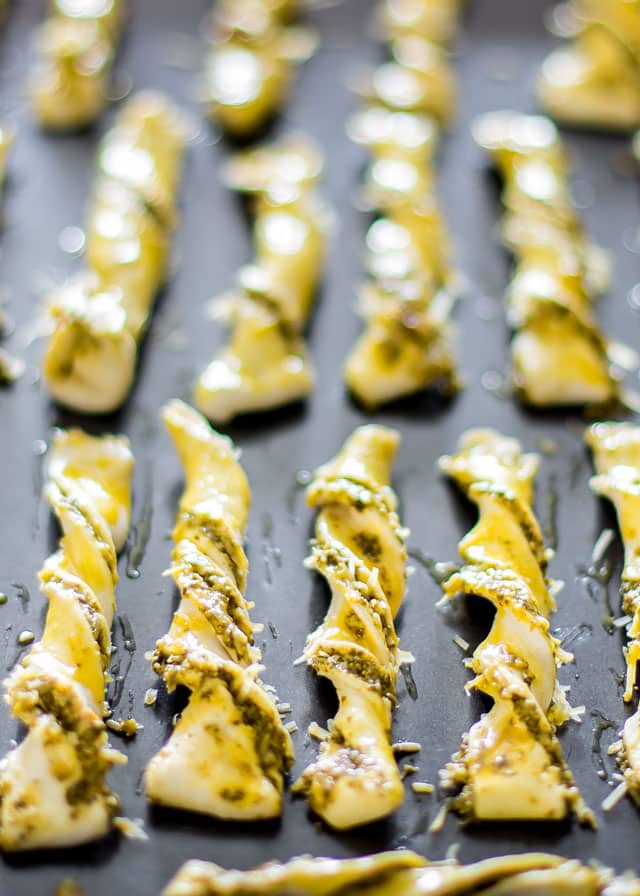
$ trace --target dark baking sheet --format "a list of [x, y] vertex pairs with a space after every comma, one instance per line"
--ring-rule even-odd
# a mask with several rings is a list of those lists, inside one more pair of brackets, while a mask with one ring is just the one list
[[[205, 124], [189, 149], [181, 194], [182, 220], [176, 243], [176, 273], [159, 302], [132, 397], [121, 413], [89, 428], [127, 432], [136, 454], [135, 520], [141, 533], [150, 520], [150, 533], [136, 579], [126, 576], [123, 558], [118, 608], [133, 629], [137, 650], [127, 654], [120, 624], [115, 627], [116, 660], [125, 679], [116, 716], [131, 710], [145, 728], [133, 742], [119, 742], [130, 761], [110, 778], [128, 816], [144, 818], [149, 840], [145, 844], [112, 837], [83, 849], [0, 860], [0, 894], [48, 894], [62, 877], [72, 874], [95, 896], [117, 892], [155, 895], [183, 861], [195, 856], [242, 868], [304, 852], [342, 856], [405, 845], [438, 859], [456, 842], [463, 861], [527, 849], [544, 849], [638, 869], [639, 814], [626, 799], [605, 820], [598, 808], [610, 787], [596, 776], [601, 761], [609, 774], [614, 766], [605, 752], [617, 729], [602, 732], [602, 759], [594, 751], [594, 711], [621, 723], [622, 634], [604, 631], [602, 588], [592, 598], [577, 576], [603, 526], [615, 526], [613, 514], [588, 493], [589, 459], [581, 444], [582, 421], [577, 414], [528, 415], [487, 387], [505, 367], [509, 350], [500, 304], [509, 266], [494, 234], [498, 211], [495, 186], [469, 136], [467, 124], [476, 112], [504, 106], [533, 110], [533, 81], [539, 61], [554, 41], [543, 28], [544, 3], [470, 0], [455, 60], [460, 91], [460, 116], [440, 148], [440, 194], [469, 291], [457, 310], [457, 350], [467, 389], [448, 407], [426, 397], [408, 401], [374, 418], [400, 428], [403, 438], [395, 479], [412, 548], [439, 559], [455, 559], [458, 538], [473, 524], [473, 513], [435, 472], [435, 458], [454, 447], [460, 432], [471, 425], [492, 425], [520, 437], [530, 450], [544, 437], [558, 442], [558, 454], [544, 458], [538, 483], [538, 510], [548, 530], [557, 532], [558, 546], [551, 573], [567, 581], [552, 625], [570, 638], [577, 662], [560, 673], [574, 703], [588, 706], [583, 724], [567, 724], [561, 735], [565, 754], [586, 799], [596, 809], [601, 826], [595, 834], [572, 823], [540, 826], [490, 825], [462, 830], [453, 816], [438, 835], [426, 832], [440, 802], [408, 791], [402, 810], [386, 822], [348, 834], [333, 834], [309, 818], [305, 802], [287, 795], [282, 821], [258, 826], [219, 823], [192, 815], [149, 809], [140, 790], [144, 764], [165, 740], [176, 705], [162, 689], [154, 709], [143, 707], [144, 690], [157, 683], [143, 655], [167, 628], [176, 599], [170, 582], [159, 575], [168, 563], [171, 525], [182, 482], [179, 463], [157, 417], [163, 401], [187, 393], [188, 385], [225, 336], [222, 328], [204, 317], [205, 301], [231, 284], [235, 269], [250, 258], [250, 237], [241, 206], [220, 184], [219, 170], [228, 150]], [[317, 752], [305, 731], [313, 718], [323, 723], [333, 710], [333, 695], [308, 670], [290, 665], [327, 608], [325, 587], [301, 567], [312, 520], [295, 485], [296, 470], [310, 469], [333, 454], [353, 427], [367, 419], [344, 396], [340, 367], [361, 326], [353, 311], [367, 219], [352, 204], [365, 156], [344, 137], [344, 120], [357, 104], [344, 85], [358, 65], [381, 57], [365, 27], [373, 2], [346, 0], [310, 13], [322, 36], [322, 48], [300, 73], [296, 90], [274, 133], [300, 128], [314, 134], [328, 153], [324, 190], [340, 220], [309, 337], [319, 383], [308, 405], [233, 427], [255, 495], [247, 543], [251, 565], [248, 594], [256, 603], [254, 618], [266, 624], [261, 643], [267, 668], [265, 677], [294, 708], [298, 773]], [[0, 42], [0, 114], [18, 123], [19, 132], [6, 191], [5, 227], [0, 237], [0, 281], [18, 328], [8, 345], [28, 360], [28, 372], [13, 389], [0, 391], [0, 588], [10, 599], [0, 610], [0, 658], [3, 675], [17, 659], [16, 637], [24, 628], [40, 633], [46, 609], [35, 576], [57, 535], [40, 495], [42, 476], [38, 445], [52, 425], [84, 422], [56, 412], [36, 376], [43, 343], [23, 349], [44, 287], [79, 266], [57, 246], [63, 227], [83, 224], [97, 138], [114, 114], [111, 109], [95, 133], [61, 138], [42, 136], [32, 124], [23, 98], [24, 76], [42, 3], [16, 0]], [[418, 561], [398, 624], [403, 647], [415, 653], [416, 701], [401, 681], [394, 735], [422, 742], [418, 778], [433, 782], [482, 706], [462, 691], [468, 675], [452, 638], [457, 632], [476, 645], [491, 621], [480, 601], [463, 601], [446, 617], [434, 608], [440, 591]], [[575, 170], [575, 192], [592, 235], [613, 252], [615, 282], [597, 309], [608, 335], [637, 344], [640, 319], [627, 302], [628, 291], [640, 277], [638, 184], [624, 138], [569, 135]], [[120, 84], [159, 86], [196, 111], [193, 94], [200, 53], [198, 38], [209, 0], [136, 0], [118, 67]], [[18, 729], [5, 708], [0, 707], [0, 750], [4, 753]], [[621, 556], [617, 543], [610, 551], [618, 572]], [[617, 614], [616, 575], [609, 590]]]

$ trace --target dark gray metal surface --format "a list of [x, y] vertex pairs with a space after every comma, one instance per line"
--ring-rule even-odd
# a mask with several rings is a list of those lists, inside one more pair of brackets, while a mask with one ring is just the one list
[[[182, 220], [176, 243], [176, 273], [158, 305], [132, 397], [120, 415], [90, 425], [91, 431], [118, 430], [130, 435], [137, 461], [134, 519], [151, 507], [151, 532], [137, 579], [127, 577], [123, 559], [118, 608], [130, 620], [138, 649], [129, 655], [116, 625], [117, 661], [126, 677], [118, 715], [131, 708], [145, 730], [122, 747], [130, 762], [110, 779], [123, 800], [123, 815], [144, 818], [149, 840], [143, 843], [113, 838], [75, 851], [0, 860], [0, 894], [49, 894], [61, 878], [72, 873], [95, 896], [117, 893], [156, 894], [183, 861], [194, 856], [244, 868], [271, 858], [285, 859], [302, 852], [344, 856], [405, 844], [438, 859], [456, 842], [463, 861], [532, 847], [639, 869], [640, 817], [627, 800], [605, 819], [598, 808], [610, 787], [598, 778], [591, 709], [621, 723], [622, 634], [608, 635], [602, 626], [603, 594], [592, 599], [576, 577], [603, 526], [615, 526], [613, 515], [588, 493], [589, 460], [581, 442], [583, 422], [577, 414], [528, 415], [481, 385], [483, 372], [505, 370], [509, 349], [500, 305], [509, 265], [494, 236], [498, 210], [495, 186], [469, 136], [468, 121], [478, 112], [504, 106], [533, 110], [532, 84], [538, 63], [553, 42], [542, 26], [543, 2], [470, 0], [456, 59], [460, 96], [459, 118], [440, 148], [440, 195], [470, 289], [457, 310], [457, 351], [467, 388], [448, 408], [422, 397], [374, 417], [399, 428], [403, 438], [395, 479], [412, 547], [438, 559], [455, 559], [458, 538], [473, 524], [473, 513], [435, 472], [435, 461], [469, 425], [492, 425], [521, 438], [530, 450], [546, 437], [559, 444], [557, 455], [544, 458], [538, 484], [538, 510], [549, 526], [556, 483], [558, 551], [550, 569], [566, 583], [553, 624], [564, 636], [572, 627], [576, 664], [560, 671], [574, 704], [588, 707], [583, 724], [568, 724], [561, 735], [566, 757], [588, 802], [597, 810], [601, 827], [595, 833], [567, 824], [541, 826], [487, 825], [462, 831], [451, 816], [440, 834], [426, 833], [439, 805], [437, 797], [408, 794], [402, 809], [388, 822], [348, 834], [333, 834], [309, 818], [304, 801], [287, 798], [281, 823], [239, 826], [148, 808], [140, 791], [143, 765], [166, 739], [175, 705], [162, 689], [154, 709], [143, 707], [144, 690], [157, 684], [143, 654], [167, 628], [176, 599], [170, 582], [160, 576], [169, 559], [169, 534], [181, 485], [180, 467], [157, 413], [169, 397], [187, 395], [188, 384], [224, 338], [224, 330], [204, 317], [205, 300], [231, 285], [235, 270], [250, 257], [250, 237], [240, 204], [221, 185], [219, 171], [227, 150], [204, 124], [188, 153], [181, 194]], [[322, 48], [300, 73], [297, 88], [275, 132], [304, 128], [315, 136], [328, 152], [324, 191], [340, 218], [309, 339], [319, 383], [308, 405], [233, 427], [255, 495], [248, 540], [254, 619], [267, 623], [262, 641], [267, 679], [294, 708], [298, 773], [317, 751], [305, 732], [310, 720], [325, 722], [334, 698], [306, 669], [290, 665], [326, 609], [325, 587], [301, 567], [312, 520], [294, 483], [296, 471], [311, 468], [332, 455], [352, 428], [366, 419], [344, 396], [340, 367], [361, 326], [353, 311], [367, 219], [352, 203], [365, 158], [344, 136], [344, 120], [357, 104], [344, 85], [355, 64], [377, 60], [380, 52], [363, 26], [374, 4], [365, 0], [348, 0], [310, 14], [322, 34]], [[6, 191], [5, 227], [0, 236], [0, 281], [18, 328], [8, 346], [28, 359], [28, 372], [14, 389], [0, 392], [0, 588], [10, 599], [0, 610], [0, 666], [3, 676], [19, 654], [15, 639], [23, 629], [41, 632], [45, 609], [35, 576], [57, 536], [40, 496], [41, 460], [33, 448], [54, 423], [83, 423], [56, 411], [36, 377], [43, 343], [21, 348], [46, 284], [60, 280], [80, 263], [61, 252], [57, 239], [63, 227], [83, 224], [97, 138], [114, 114], [111, 109], [95, 133], [57, 139], [37, 133], [22, 96], [34, 25], [42, 11], [41, 3], [17, 0], [0, 41], [0, 115], [15, 121], [19, 131]], [[463, 602], [447, 617], [434, 608], [440, 591], [418, 562], [397, 624], [403, 647], [415, 653], [416, 702], [401, 682], [394, 736], [422, 742], [418, 778], [433, 782], [482, 706], [462, 692], [468, 675], [452, 638], [457, 632], [475, 645], [487, 630], [490, 620], [478, 601]], [[640, 277], [638, 185], [623, 139], [570, 135], [577, 195], [591, 234], [614, 253], [614, 283], [597, 310], [608, 335], [639, 345], [639, 317], [626, 301], [627, 292]], [[198, 34], [209, 0], [136, 0], [118, 67], [136, 86], [159, 86], [196, 111], [192, 91], [199, 64]], [[4, 753], [18, 728], [4, 707], [0, 708], [0, 751]], [[608, 774], [614, 769], [606, 750], [616, 730], [604, 730], [602, 760]], [[15, 582], [28, 588], [30, 601], [20, 601]], [[616, 576], [610, 592], [618, 613]], [[619, 571], [620, 549], [611, 550]]]

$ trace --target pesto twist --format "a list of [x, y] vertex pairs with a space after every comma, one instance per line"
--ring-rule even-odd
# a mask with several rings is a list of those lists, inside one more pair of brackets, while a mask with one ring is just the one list
[[302, 856], [285, 863], [271, 862], [249, 871], [227, 870], [213, 863], [193, 860], [182, 866], [163, 892], [162, 896], [278, 896], [295, 893], [310, 896], [406, 896], [413, 893], [422, 896], [527, 896], [532, 893], [561, 894], [566, 896], [639, 896], [640, 881], [631, 871], [618, 876], [611, 869], [595, 863], [585, 865], [578, 861], [542, 853], [533, 853], [491, 858], [463, 866], [454, 860], [432, 862], [409, 850], [396, 850], [357, 858], [340, 860]]
[[455, 82], [443, 43], [451, 38], [459, 2], [444, 2], [437, 5], [443, 16], [433, 15], [428, 2], [416, 2], [411, 10], [400, 10], [391, 3], [381, 3], [378, 14], [393, 58], [375, 70], [363, 90], [364, 108], [349, 122], [350, 139], [366, 147], [372, 156], [365, 178], [364, 196], [367, 207], [379, 213], [366, 235], [368, 280], [360, 290], [361, 310], [366, 327], [346, 360], [344, 371], [347, 386], [356, 399], [368, 410], [434, 385], [448, 396], [459, 387], [452, 354], [449, 318], [452, 306], [453, 275], [448, 235], [438, 204], [435, 187], [434, 158], [440, 131], [450, 121], [455, 103]]
[[211, 48], [206, 61], [204, 75], [204, 93], [211, 117], [225, 131], [237, 137], [252, 137], [271, 119], [285, 101], [290, 91], [296, 64], [301, 63], [312, 54], [315, 46], [315, 36], [310, 30], [292, 25], [290, 21], [297, 13], [301, 4], [296, 0], [219, 0], [212, 11]]
[[[624, 651], [627, 670], [624, 702], [633, 702], [640, 660], [640, 425], [629, 423], [600, 423], [593, 424], [586, 432], [585, 439], [593, 453], [596, 474], [590, 481], [593, 492], [612, 501], [616, 509], [625, 552], [621, 583], [622, 609], [628, 620], [627, 627], [628, 643]], [[635, 711], [625, 722], [620, 739], [613, 748], [624, 774], [624, 781], [631, 796], [640, 806], [640, 709]]]
[[119, 38], [126, 11], [126, 0], [49, 0], [47, 16], [38, 33], [38, 54], [31, 78], [30, 93], [33, 112], [39, 123], [47, 129], [58, 131], [76, 130], [88, 126], [98, 118], [108, 101], [109, 83]]
[[390, 471], [399, 441], [396, 431], [372, 425], [356, 428], [336, 457], [317, 470], [307, 493], [308, 504], [319, 509], [308, 567], [322, 574], [331, 589], [331, 603], [324, 622], [307, 640], [303, 657], [317, 674], [328, 679], [336, 688], [340, 706], [321, 745], [319, 756], [304, 772], [294, 789], [305, 794], [312, 809], [333, 828], [346, 829], [388, 816], [403, 801], [403, 787], [390, 743], [391, 715], [396, 699], [395, 686], [400, 657], [394, 619], [404, 595], [406, 550], [404, 542], [405, 536], [396, 512], [397, 498], [390, 485]]
[[537, 88], [538, 98], [547, 112], [559, 122], [574, 126], [616, 131], [629, 131], [640, 127], [640, 5], [634, 0], [570, 0], [565, 11], [573, 25], [571, 38], [544, 59], [538, 79]]
[[114, 126], [101, 140], [98, 152], [98, 170], [87, 226], [87, 268], [49, 296], [47, 308], [54, 329], [46, 347], [43, 370], [47, 385], [55, 400], [76, 411], [93, 414], [111, 413], [125, 401], [135, 378], [138, 346], [145, 332], [157, 292], [166, 279], [170, 258], [171, 238], [177, 219], [176, 199], [182, 154], [186, 139], [185, 124], [177, 109], [163, 94], [143, 90], [127, 101], [119, 112]]
[[458, 453], [441, 457], [438, 467], [458, 484], [479, 510], [479, 521], [460, 543], [460, 552], [466, 564], [442, 584], [446, 601], [463, 592], [487, 599], [497, 610], [490, 632], [467, 663], [476, 676], [466, 687], [483, 692], [494, 704], [466, 734], [461, 747], [440, 775], [444, 787], [455, 795], [454, 808], [472, 820], [560, 820], [574, 810], [582, 824], [594, 821], [583, 803], [562, 754], [555, 728], [573, 715], [557, 679], [557, 666], [571, 659], [550, 632], [549, 622], [558, 585], [547, 577], [547, 563], [552, 552], [546, 549], [532, 506], [533, 485], [538, 466], [537, 455], [523, 454], [519, 442], [491, 430], [470, 430], [461, 437]]
[[174, 544], [170, 573], [180, 592], [180, 601], [167, 634], [158, 641], [151, 660], [154, 670], [163, 677], [170, 692], [183, 685], [189, 692], [189, 700], [165, 746], [150, 760], [145, 773], [146, 793], [153, 802], [227, 819], [254, 820], [275, 817], [281, 813], [284, 776], [293, 761], [293, 747], [273, 699], [260, 681], [260, 651], [253, 645], [253, 627], [249, 615], [250, 604], [244, 596], [248, 563], [242, 545], [251, 497], [247, 479], [237, 459], [237, 451], [231, 440], [215, 432], [195, 410], [175, 399], [164, 408], [163, 417], [185, 468], [186, 480], [173, 534]]
[[502, 239], [515, 258], [515, 267], [507, 296], [507, 320], [514, 334], [511, 344], [512, 380], [518, 396], [524, 403], [539, 407], [612, 405], [622, 396], [619, 382], [613, 372], [612, 359], [614, 348], [602, 334], [591, 308], [594, 298], [608, 286], [609, 270], [607, 254], [587, 240], [570, 195], [568, 162], [564, 145], [553, 123], [547, 118], [500, 110], [480, 117], [472, 126], [476, 143], [488, 153], [503, 182], [502, 197], [503, 206]]
[[129, 530], [133, 458], [125, 437], [91, 437], [78, 429], [55, 434], [49, 461], [45, 494], [63, 531], [58, 550], [48, 558], [40, 574], [41, 587], [49, 602], [43, 638], [30, 649], [5, 682], [6, 698], [12, 712], [28, 729], [25, 739], [3, 759], [0, 765], [0, 846], [7, 851], [78, 845], [108, 833], [118, 800], [105, 781], [108, 771], [127, 759], [109, 747], [105, 722], [105, 683], [111, 656], [110, 630], [115, 610], [115, 587], [118, 580], [116, 551], [123, 547]]
[[314, 377], [303, 335], [313, 304], [324, 261], [328, 226], [327, 209], [315, 190], [324, 163], [320, 152], [308, 138], [298, 137], [259, 147], [234, 157], [227, 168], [226, 179], [231, 188], [250, 195], [255, 220], [254, 229], [255, 261], [240, 271], [236, 288], [228, 298], [228, 314], [231, 332], [228, 342], [200, 375], [195, 387], [195, 404], [216, 425], [225, 423], [240, 414], [272, 409], [303, 399], [313, 389]]

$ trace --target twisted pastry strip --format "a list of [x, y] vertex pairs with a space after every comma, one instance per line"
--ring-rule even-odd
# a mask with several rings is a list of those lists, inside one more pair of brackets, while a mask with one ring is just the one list
[[252, 194], [256, 220], [254, 234], [256, 261], [241, 270], [237, 291], [233, 297], [231, 316], [232, 335], [229, 342], [200, 375], [195, 388], [195, 401], [199, 409], [214, 423], [225, 423], [238, 414], [275, 408], [304, 398], [312, 389], [314, 378], [302, 336], [313, 302], [323, 263], [327, 233], [327, 211], [314, 189], [322, 170], [323, 160], [315, 145], [305, 138], [295, 138], [238, 155], [228, 167], [227, 180], [232, 189]]
[[118, 40], [126, 10], [125, 0], [49, 0], [49, 13], [39, 33], [39, 54], [33, 74], [30, 89], [33, 112], [41, 125], [48, 129], [60, 131], [77, 129], [89, 125], [97, 119], [107, 103], [109, 80]]
[[[24, 372], [24, 362], [14, 358], [0, 346], [0, 385], [10, 384]], [[0, 230], [2, 226], [2, 197], [1, 192], [4, 185], [6, 162], [12, 146], [15, 135], [13, 129], [0, 125]], [[4, 336], [8, 328], [6, 316], [0, 304], [0, 341]], [[2, 15], [2, 7], [0, 3], [0, 22]]]
[[594, 294], [604, 290], [608, 284], [607, 260], [602, 251], [587, 242], [569, 196], [567, 162], [564, 147], [552, 122], [544, 118], [504, 111], [487, 114], [476, 120], [473, 129], [475, 141], [489, 153], [504, 182], [502, 201], [506, 210], [503, 226], [503, 239], [516, 258], [515, 272], [508, 294], [508, 321], [515, 334], [511, 346], [514, 384], [522, 401], [535, 406], [610, 404], [620, 397], [620, 385], [612, 374], [610, 358], [614, 348], [602, 335], [590, 307]]
[[379, 9], [379, 17], [384, 35], [389, 38], [407, 35], [417, 35], [442, 46], [451, 43], [457, 35], [463, 0], [382, 0]]
[[59, 550], [47, 559], [39, 577], [49, 604], [42, 640], [34, 645], [5, 683], [8, 703], [14, 715], [29, 728], [26, 738], [0, 763], [0, 845], [5, 851], [77, 845], [105, 834], [119, 801], [106, 784], [106, 775], [113, 765], [127, 761], [109, 746], [104, 721], [105, 680], [111, 652], [110, 630], [115, 609], [116, 551], [122, 548], [128, 533], [130, 517], [130, 494], [133, 459], [125, 437], [92, 437], [79, 430], [56, 433], [52, 447], [45, 494], [63, 530]]
[[575, 35], [566, 46], [551, 53], [543, 63], [537, 86], [538, 97], [545, 110], [560, 122], [576, 126], [614, 130], [632, 130], [640, 126], [640, 2], [636, 0], [570, 0], [568, 7], [575, 26]]
[[[631, 618], [628, 628], [629, 643], [625, 651], [627, 670], [625, 702], [632, 701], [640, 660], [640, 426], [628, 423], [597, 423], [587, 430], [585, 438], [594, 455], [596, 474], [589, 483], [595, 493], [612, 501], [616, 509], [625, 550], [625, 561], [621, 579], [622, 611]], [[633, 798], [640, 804], [640, 710], [636, 711], [625, 723], [617, 751], [619, 761], [624, 771], [625, 781]]]
[[0, 190], [3, 186], [5, 177], [6, 162], [14, 140], [15, 135], [13, 129], [0, 125]]
[[296, 14], [300, 4], [295, 0], [218, 0], [213, 15], [212, 49], [209, 54], [205, 70], [205, 91], [211, 117], [226, 131], [236, 136], [248, 137], [254, 135], [274, 115], [289, 93], [295, 65], [303, 62], [313, 54], [316, 42], [315, 34], [308, 29], [288, 25], [288, 20]]
[[260, 652], [253, 645], [253, 630], [248, 613], [251, 605], [243, 598], [248, 561], [241, 545], [250, 503], [250, 489], [231, 440], [214, 432], [197, 412], [181, 401], [171, 401], [162, 414], [185, 468], [186, 482], [173, 535], [175, 544], [170, 572], [182, 596], [168, 634], [158, 641], [152, 660], [154, 670], [164, 678], [170, 692], [180, 684], [190, 690], [190, 699], [166, 745], [149, 761], [145, 776], [147, 796], [154, 802], [234, 820], [252, 820], [276, 817], [282, 810], [283, 777], [293, 761], [293, 746], [274, 703], [258, 679]]
[[381, 819], [395, 810], [403, 800], [403, 788], [390, 743], [391, 712], [395, 702], [395, 684], [399, 661], [398, 641], [393, 622], [404, 594], [406, 550], [404, 544], [405, 533], [396, 514], [397, 499], [390, 485], [390, 469], [400, 440], [396, 431], [372, 425], [357, 428], [334, 459], [318, 469], [306, 495], [309, 506], [320, 508], [311, 555], [307, 563], [327, 580], [331, 590], [331, 604], [324, 622], [307, 640], [303, 656], [316, 673], [330, 680], [338, 692], [340, 706], [316, 761], [307, 768], [294, 788], [306, 795], [313, 810], [334, 828], [344, 829]]
[[539, 463], [536, 454], [522, 454], [519, 442], [490, 430], [471, 430], [462, 436], [458, 453], [440, 458], [439, 469], [454, 479], [479, 509], [479, 521], [459, 545], [466, 565], [443, 584], [446, 600], [462, 592], [481, 596], [495, 605], [496, 615], [491, 631], [467, 663], [477, 676], [466, 688], [480, 690], [494, 700], [493, 707], [467, 732], [461, 749], [441, 774], [444, 786], [458, 792], [454, 807], [476, 820], [539, 820], [562, 819], [573, 809], [582, 823], [591, 821], [563, 758], [554, 727], [570, 717], [570, 709], [556, 679], [556, 666], [571, 659], [549, 632], [549, 616], [554, 607], [554, 583], [545, 577], [548, 555], [531, 505], [533, 480]]
[[405, 896], [412, 894], [428, 896], [525, 896], [534, 893], [561, 894], [570, 896], [639, 896], [640, 880], [630, 872], [617, 877], [613, 871], [599, 864], [589, 865], [543, 853], [532, 853], [492, 858], [467, 865], [460, 865], [454, 860], [432, 862], [407, 849], [358, 858], [341, 860], [303, 856], [282, 864], [274, 861], [250, 871], [226, 870], [212, 863], [192, 860], [181, 868], [163, 892], [163, 896], [276, 896], [292, 893], [319, 896]]
[[382, 213], [367, 234], [367, 266], [371, 279], [361, 291], [361, 310], [365, 319], [365, 330], [345, 363], [345, 379], [351, 392], [368, 410], [437, 383], [448, 394], [457, 388], [455, 364], [451, 354], [448, 319], [453, 302], [446, 290], [452, 279], [447, 235], [437, 206], [432, 165], [440, 126], [450, 119], [454, 103], [455, 86], [444, 52], [433, 40], [440, 34], [424, 3], [409, 4], [408, 10], [396, 9], [389, 2], [380, 8], [383, 23], [390, 39], [394, 60], [378, 67], [364, 93], [367, 107], [352, 119], [349, 128], [351, 139], [368, 148], [374, 158], [367, 171], [365, 194], [368, 204]]
[[88, 223], [87, 271], [66, 283], [49, 299], [48, 310], [54, 322], [54, 330], [47, 347], [43, 370], [49, 388], [56, 401], [82, 413], [110, 413], [121, 405], [129, 393], [135, 375], [138, 343], [142, 339], [157, 291], [166, 278], [171, 235], [176, 219], [175, 197], [186, 133], [178, 110], [161, 94], [144, 90], [129, 100], [119, 113], [115, 126], [102, 140], [98, 154], [98, 176]]

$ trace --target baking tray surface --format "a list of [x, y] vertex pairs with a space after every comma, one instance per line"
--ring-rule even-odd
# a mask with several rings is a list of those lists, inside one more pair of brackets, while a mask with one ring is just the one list
[[[173, 396], [188, 397], [189, 384], [225, 338], [224, 328], [206, 317], [207, 300], [231, 286], [235, 271], [251, 257], [250, 231], [241, 203], [224, 188], [219, 171], [230, 149], [204, 121], [194, 132], [184, 170], [173, 276], [158, 303], [131, 398], [119, 415], [87, 424], [91, 432], [122, 431], [130, 436], [136, 457], [134, 521], [139, 549], [122, 558], [115, 657], [120, 716], [131, 711], [144, 728], [132, 742], [112, 738], [130, 760], [110, 776], [126, 816], [144, 819], [148, 842], [111, 838], [78, 850], [4, 858], [0, 863], [0, 894], [48, 894], [64, 876], [73, 876], [94, 896], [125, 892], [155, 896], [183, 861], [196, 857], [242, 868], [303, 853], [341, 857], [406, 845], [437, 860], [457, 843], [462, 862], [532, 848], [639, 869], [640, 816], [627, 799], [605, 818], [599, 807], [611, 788], [596, 772], [616, 770], [606, 751], [624, 718], [621, 690], [623, 633], [602, 626], [606, 598], [618, 615], [619, 542], [607, 553], [615, 568], [608, 588], [580, 577], [602, 528], [616, 528], [614, 514], [587, 491], [591, 463], [582, 443], [583, 419], [575, 413], [529, 414], [503, 395], [502, 380], [509, 353], [501, 301], [510, 266], [495, 233], [500, 212], [496, 185], [467, 128], [473, 115], [499, 107], [533, 111], [533, 80], [541, 60], [555, 42], [542, 23], [550, 6], [538, 0], [469, 0], [454, 59], [461, 103], [455, 125], [442, 142], [438, 156], [439, 192], [467, 288], [456, 310], [456, 349], [466, 389], [450, 404], [426, 396], [402, 402], [372, 418], [400, 429], [402, 442], [395, 473], [415, 569], [398, 622], [401, 645], [415, 655], [415, 700], [401, 680], [393, 737], [420, 741], [419, 779], [433, 782], [484, 704], [463, 692], [469, 676], [453, 638], [457, 633], [474, 647], [488, 631], [491, 614], [479, 599], [460, 600], [445, 613], [435, 608], [440, 593], [423, 559], [457, 560], [457, 542], [474, 522], [474, 511], [436, 472], [435, 463], [469, 426], [493, 426], [518, 437], [530, 451], [553, 441], [559, 450], [543, 456], [537, 489], [537, 508], [549, 539], [557, 544], [550, 573], [566, 582], [552, 625], [576, 656], [575, 664], [560, 670], [560, 682], [571, 685], [571, 702], [587, 706], [582, 724], [569, 723], [560, 734], [565, 756], [600, 823], [596, 833], [567, 824], [460, 826], [453, 815], [438, 834], [427, 830], [440, 805], [437, 797], [408, 793], [401, 809], [388, 821], [346, 834], [333, 833], [309, 817], [305, 802], [287, 793], [282, 821], [257, 825], [235, 825], [146, 806], [140, 783], [144, 765], [166, 739], [177, 703], [161, 686], [155, 707], [143, 707], [144, 692], [158, 683], [143, 655], [168, 628], [176, 599], [171, 582], [161, 576], [169, 561], [171, 526], [181, 488], [181, 469], [158, 415], [162, 403]], [[254, 620], [266, 623], [259, 640], [267, 669], [264, 677], [293, 708], [297, 757], [293, 780], [317, 751], [306, 732], [312, 719], [324, 724], [334, 708], [334, 692], [303, 667], [292, 667], [308, 632], [320, 622], [328, 604], [325, 585], [302, 567], [313, 522], [295, 477], [332, 456], [352, 428], [368, 419], [344, 394], [340, 366], [361, 328], [354, 307], [368, 217], [353, 203], [367, 155], [347, 141], [343, 125], [358, 103], [346, 86], [361, 66], [383, 58], [366, 25], [375, 4], [366, 0], [345, 0], [312, 9], [308, 16], [321, 33], [321, 49], [299, 72], [296, 88], [272, 134], [303, 130], [316, 137], [328, 156], [323, 189], [339, 221], [308, 340], [317, 372], [317, 388], [307, 405], [244, 421], [228, 430], [239, 444], [255, 498], [247, 537]], [[0, 391], [0, 590], [10, 597], [0, 609], [0, 659], [4, 674], [16, 661], [21, 630], [42, 631], [45, 609], [36, 574], [58, 536], [42, 497], [42, 445], [52, 426], [88, 423], [55, 410], [37, 376], [43, 343], [31, 340], [43, 291], [79, 266], [58, 244], [64, 227], [82, 226], [93, 173], [96, 142], [113, 117], [114, 109], [89, 133], [63, 137], [44, 136], [32, 123], [23, 94], [34, 29], [45, 4], [32, 0], [16, 0], [0, 37], [0, 117], [14, 121], [19, 130], [5, 193], [4, 227], [0, 235], [0, 286], [17, 329], [7, 345], [27, 360], [27, 373], [12, 389]], [[590, 234], [613, 253], [613, 285], [596, 310], [607, 335], [638, 346], [640, 318], [626, 297], [640, 277], [638, 183], [624, 138], [567, 133], [574, 168], [573, 189]], [[198, 115], [194, 86], [202, 56], [201, 34], [209, 0], [135, 0], [117, 68], [116, 86], [162, 88]], [[0, 751], [4, 754], [19, 729], [0, 706]], [[132, 629], [136, 650], [127, 652], [123, 642]]]

